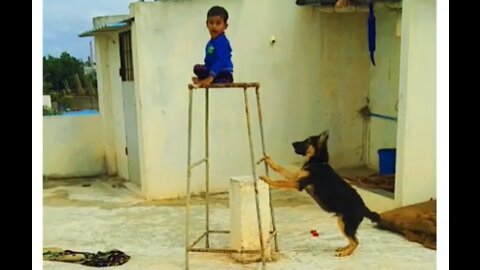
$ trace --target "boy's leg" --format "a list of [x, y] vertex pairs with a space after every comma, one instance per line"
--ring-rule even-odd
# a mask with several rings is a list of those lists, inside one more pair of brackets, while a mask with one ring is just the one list
[[232, 83], [233, 81], [233, 77], [232, 73], [228, 72], [220, 72], [215, 78], [213, 82], [214, 83]]
[[206, 67], [205, 65], [198, 64], [194, 66], [193, 70], [194, 74], [198, 77], [199, 80], [202, 80], [208, 77], [209, 75], [209, 71]]

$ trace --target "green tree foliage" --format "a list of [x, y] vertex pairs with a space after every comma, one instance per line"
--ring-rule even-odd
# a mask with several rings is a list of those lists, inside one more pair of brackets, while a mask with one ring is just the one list
[[84, 100], [85, 96], [90, 96], [91, 100], [96, 100], [97, 90], [97, 82], [95, 70], [91, 68], [85, 69], [88, 74], [84, 74], [84, 68], [87, 64], [64, 51], [58, 58], [50, 55], [43, 57], [43, 95], [50, 95], [53, 109], [44, 108], [44, 115], [60, 114], [64, 111], [78, 108], [86, 105], [80, 101]]
[[59, 57], [54, 57], [50, 55], [43, 57], [43, 78], [44, 84], [43, 91], [44, 93], [55, 92], [63, 92], [64, 89], [68, 89], [75, 86], [75, 76], [77, 73], [81, 80], [84, 81], [83, 68], [84, 64], [81, 60], [71, 56], [71, 55], [64, 51]]

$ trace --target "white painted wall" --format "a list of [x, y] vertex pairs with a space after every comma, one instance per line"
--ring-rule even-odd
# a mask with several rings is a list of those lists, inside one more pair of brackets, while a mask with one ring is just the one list
[[99, 108], [103, 123], [104, 130], [102, 130], [107, 166], [107, 171], [109, 175], [117, 174], [121, 177], [128, 179], [128, 164], [127, 157], [125, 153], [126, 140], [123, 107], [123, 100], [121, 79], [119, 75], [120, 61], [119, 50], [118, 33], [109, 33], [95, 37], [95, 47], [96, 53], [98, 89], [99, 103]]
[[[229, 28], [226, 33], [233, 47], [234, 75], [236, 81], [259, 81], [261, 85], [267, 152], [282, 163], [302, 160], [293, 154], [290, 142], [329, 129], [331, 134], [330, 145], [331, 161], [334, 166], [360, 165], [362, 152], [362, 121], [357, 112], [369, 90], [369, 63], [366, 36], [366, 13], [334, 14], [322, 13], [312, 8], [300, 8], [292, 0], [267, 0], [263, 1], [245, 0], [241, 1], [222, 1], [230, 13]], [[202, 62], [205, 44], [210, 37], [204, 25], [207, 10], [218, 1], [200, 1], [132, 3], [130, 7], [135, 20], [132, 26], [135, 70], [135, 86], [138, 92], [139, 111], [138, 115], [142, 184], [143, 193], [150, 198], [172, 197], [185, 194], [187, 146], [187, 110], [188, 94], [187, 85], [191, 77], [193, 64]], [[243, 175], [251, 173], [242, 92], [238, 90], [217, 90], [211, 92], [211, 177], [212, 191], [227, 190], [228, 180], [233, 175]], [[203, 114], [203, 92], [198, 90], [195, 94], [194, 114], [193, 161], [204, 157]], [[202, 191], [204, 172], [199, 166], [193, 173], [192, 191]], [[259, 150], [258, 123], [254, 121], [256, 145]], [[272, 35], [276, 35], [277, 41], [272, 47], [269, 42]], [[252, 119], [257, 115], [253, 109]]]
[[98, 100], [99, 104], [99, 112], [102, 120], [103, 126], [102, 132], [106, 162], [106, 170], [109, 175], [113, 175], [117, 172], [117, 168], [115, 158], [115, 152], [114, 148], [115, 146], [113, 138], [114, 137], [113, 122], [108, 120], [113, 118], [113, 110], [109, 101], [111, 94], [111, 81], [109, 69], [110, 65], [108, 64], [109, 56], [108, 51], [109, 43], [109, 37], [104, 35], [95, 37], [95, 51], [97, 67]]
[[125, 128], [126, 142], [126, 146], [128, 149], [127, 161], [128, 169], [128, 179], [139, 187], [141, 186], [140, 177], [140, 164], [139, 160], [138, 137], [138, 131], [136, 109], [135, 87], [133, 81], [124, 81], [122, 83], [124, 120]]
[[402, 53], [400, 64], [400, 86], [399, 115], [397, 143], [398, 147], [397, 158], [397, 176], [400, 180], [396, 182], [396, 199], [401, 205], [405, 205], [427, 200], [432, 197], [436, 197], [436, 42], [436, 0], [430, 0], [416, 1], [412, 0], [403, 0], [402, 35], [401, 47]]
[[370, 210], [375, 211], [379, 213], [390, 210], [396, 208], [400, 206], [398, 202], [394, 199], [372, 192], [355, 186], [351, 186], [353, 187], [357, 190], [359, 194], [362, 198], [365, 204]]
[[44, 108], [45, 106], [49, 108], [53, 107], [52, 106], [51, 101], [51, 96], [49, 95], [43, 95], [43, 104]]
[[87, 116], [43, 116], [43, 175], [50, 177], [70, 177], [93, 176], [105, 173], [103, 142], [101, 134], [102, 126], [101, 116], [95, 115]]
[[[401, 37], [396, 35], [397, 21], [402, 14], [397, 11], [389, 12], [376, 12], [376, 29], [377, 33], [375, 58], [376, 62], [376, 66], [370, 65], [370, 71], [369, 92], [370, 108], [372, 112], [393, 117], [397, 117], [397, 112], [395, 108], [398, 98], [400, 58], [400, 47]], [[375, 117], [371, 117], [369, 122], [368, 149], [366, 161], [369, 166], [378, 170], [378, 150], [384, 148], [395, 148], [397, 135], [397, 122]]]

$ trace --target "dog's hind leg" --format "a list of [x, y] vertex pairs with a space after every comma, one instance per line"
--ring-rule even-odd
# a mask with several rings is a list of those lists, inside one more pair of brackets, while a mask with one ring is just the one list
[[346, 222], [342, 216], [337, 219], [340, 230], [344, 236], [348, 239], [349, 243], [348, 245], [344, 247], [338, 248], [335, 250], [337, 251], [336, 256], [342, 257], [351, 255], [355, 249], [356, 249], [359, 244], [359, 242], [355, 235], [356, 235], [356, 231], [361, 221], [351, 220], [347, 220]]
[[343, 251], [350, 247], [351, 246], [351, 242], [349, 237], [345, 234], [345, 224], [343, 220], [343, 217], [339, 216], [337, 220], [338, 224], [341, 234], [349, 240], [349, 244], [343, 247], [337, 248], [336, 251], [338, 252], [337, 255], [338, 256], [339, 256], [338, 253]]
[[[341, 216], [337, 218], [337, 220], [340, 231], [341, 232], [343, 236], [348, 237], [345, 235], [344, 228], [345, 230], [345, 225], [343, 221]], [[347, 246], [337, 248], [336, 251], [339, 252], [340, 252], [346, 249], [350, 246], [350, 242]]]

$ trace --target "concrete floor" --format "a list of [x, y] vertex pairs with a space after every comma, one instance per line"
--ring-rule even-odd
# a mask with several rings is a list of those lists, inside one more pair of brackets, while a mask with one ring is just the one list
[[[91, 252], [119, 249], [131, 256], [130, 261], [114, 269], [146, 270], [171, 269], [183, 269], [185, 255], [184, 251], [185, 215], [184, 200], [145, 201], [123, 187], [121, 182], [102, 179], [77, 179], [75, 180], [51, 180], [44, 183], [44, 217], [43, 246]], [[296, 269], [394, 269], [405, 270], [436, 269], [436, 251], [427, 249], [416, 243], [410, 242], [398, 235], [377, 229], [367, 219], [362, 223], [358, 231], [360, 245], [352, 256], [343, 258], [334, 257], [334, 249], [347, 243], [338, 231], [336, 218], [320, 210], [310, 197], [303, 192], [289, 191], [274, 191], [272, 195], [275, 211], [280, 251], [275, 261], [267, 263], [267, 269], [287, 270]], [[190, 269], [262, 269], [259, 263], [246, 264], [235, 263], [227, 254], [193, 253], [190, 257]], [[229, 230], [228, 194], [219, 194], [212, 199], [211, 210], [211, 228]], [[201, 204], [201, 197], [193, 198], [192, 215], [193, 225], [192, 238], [199, 236], [204, 227], [204, 209]], [[43, 269], [48, 270], [60, 269], [64, 270], [85, 269], [89, 267], [68, 263], [44, 261]], [[227, 247], [229, 238], [213, 237], [211, 245]], [[319, 237], [312, 238], [309, 232], [315, 228], [319, 233]]]

